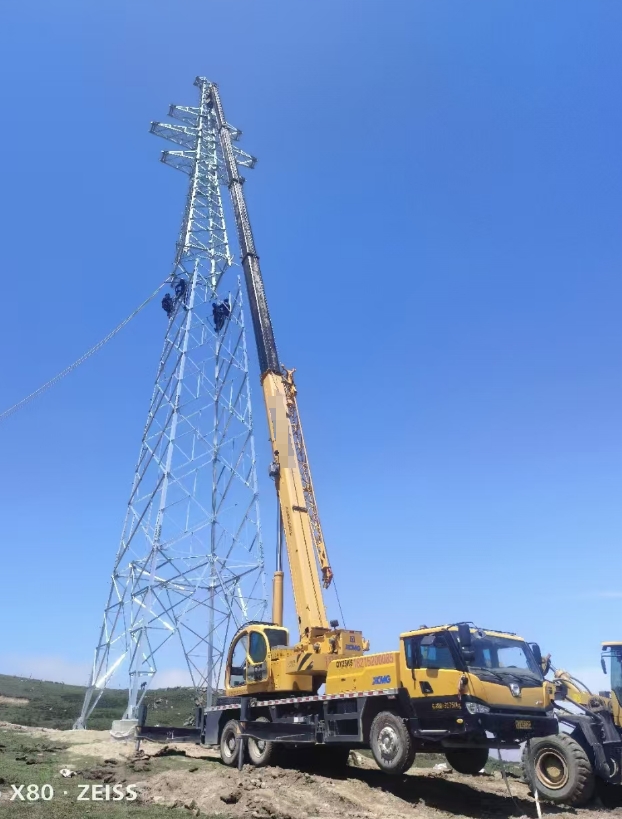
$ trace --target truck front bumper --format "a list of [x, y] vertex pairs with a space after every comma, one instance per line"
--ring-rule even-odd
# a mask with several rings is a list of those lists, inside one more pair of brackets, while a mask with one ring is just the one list
[[494, 709], [487, 713], [482, 713], [469, 716], [469, 722], [478, 726], [485, 731], [493, 734], [501, 740], [509, 740], [520, 741], [533, 737], [540, 737], [558, 734], [559, 729], [557, 720], [552, 712], [547, 712], [511, 709]]

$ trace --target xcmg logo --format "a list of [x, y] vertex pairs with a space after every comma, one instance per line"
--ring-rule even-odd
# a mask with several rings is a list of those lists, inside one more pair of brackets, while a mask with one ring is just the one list
[[346, 650], [357, 651], [361, 651], [361, 647], [357, 645], [347, 644], [346, 644], [345, 648]]
[[383, 676], [379, 676], [373, 677], [372, 682], [373, 685], [381, 685], [388, 684], [392, 681], [390, 675], [385, 675]]

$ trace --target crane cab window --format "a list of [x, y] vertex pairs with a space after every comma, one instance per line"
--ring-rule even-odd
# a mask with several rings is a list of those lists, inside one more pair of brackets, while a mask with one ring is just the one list
[[247, 658], [248, 638], [248, 634], [243, 634], [238, 639], [234, 646], [231, 657], [231, 661], [229, 683], [230, 687], [238, 687], [246, 684], [246, 672]]
[[263, 634], [257, 631], [253, 631], [250, 633], [249, 654], [250, 658], [253, 663], [261, 663], [265, 661], [267, 654], [267, 643]]
[[283, 628], [267, 628], [264, 632], [269, 642], [270, 649], [279, 648], [284, 648], [288, 647], [288, 631]]
[[456, 669], [456, 663], [452, 653], [447, 635], [441, 633], [418, 636], [405, 639], [405, 651], [407, 666], [411, 668], [444, 669]]

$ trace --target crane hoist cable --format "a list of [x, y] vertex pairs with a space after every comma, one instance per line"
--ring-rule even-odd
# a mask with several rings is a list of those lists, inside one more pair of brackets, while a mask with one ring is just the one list
[[146, 299], [125, 319], [118, 325], [107, 335], [75, 361], [37, 389], [0, 414], [0, 422], [2, 422], [53, 386], [73, 371], [104, 346], [109, 341], [115, 336], [149, 304], [166, 284], [170, 282], [170, 275], [166, 280], [161, 283], [153, 293]]

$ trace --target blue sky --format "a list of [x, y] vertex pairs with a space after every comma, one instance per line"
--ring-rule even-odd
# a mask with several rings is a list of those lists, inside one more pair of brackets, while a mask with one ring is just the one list
[[[281, 357], [297, 370], [301, 409], [328, 544], [349, 626], [363, 629], [377, 651], [396, 645], [398, 632], [423, 624], [468, 619], [538, 640], [560, 666], [587, 671], [598, 667], [599, 641], [620, 638], [622, 450], [620, 415], [622, 212], [621, 5], [612, 2], [413, 2], [299, 2], [110, 0], [105, 4], [24, 0], [4, 8], [0, 53], [4, 118], [0, 238], [5, 281], [1, 334], [4, 409], [74, 360], [128, 314], [169, 273], [185, 195], [183, 178], [157, 163], [163, 144], [147, 134], [150, 120], [164, 119], [170, 103], [193, 104], [198, 73], [219, 82], [229, 119], [244, 131], [242, 147], [260, 159], [246, 187]], [[0, 671], [82, 679], [92, 655], [165, 326], [157, 302], [100, 353], [59, 386], [0, 426], [2, 461], [2, 621], [16, 624], [3, 632]], [[273, 527], [271, 488], [262, 476], [266, 549], [271, 560]], [[256, 388], [260, 472], [264, 476], [269, 458]]]

